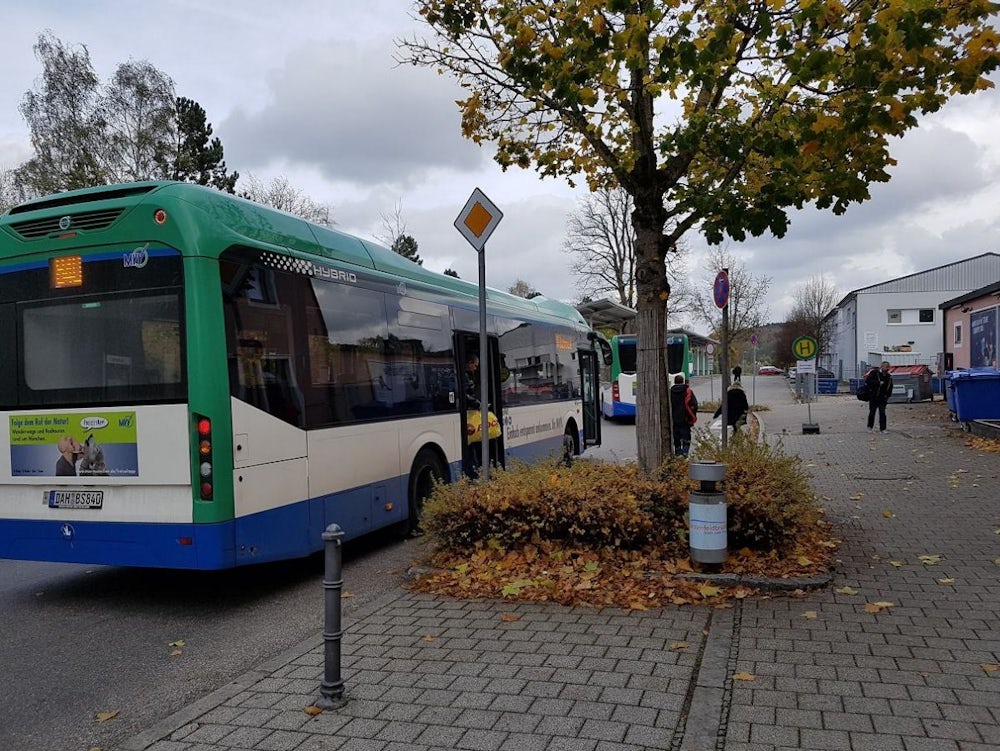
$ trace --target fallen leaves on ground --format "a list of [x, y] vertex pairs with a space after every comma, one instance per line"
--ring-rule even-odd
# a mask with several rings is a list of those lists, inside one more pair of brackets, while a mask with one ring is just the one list
[[856, 590], [848, 586], [845, 586], [840, 588], [836, 588], [834, 591], [839, 594], [848, 595], [854, 595], [858, 594], [858, 590]]
[[97, 712], [95, 716], [95, 722], [102, 723], [111, 720], [119, 715], [119, 710], [111, 710], [105, 711]]
[[920, 555], [918, 558], [923, 565], [928, 566], [936, 565], [941, 562], [943, 557], [940, 555]]
[[971, 437], [966, 440], [966, 445], [973, 449], [990, 452], [1000, 453], [1000, 440], [993, 438], [975, 436]]
[[884, 601], [878, 601], [880, 602], [866, 603], [864, 607], [865, 612], [874, 614], [882, 612], [884, 610], [894, 607], [895, 603]]
[[738, 672], [733, 675], [733, 679], [741, 681], [754, 681], [756, 676], [748, 672], [742, 671], [743, 672]]
[[[644, 551], [572, 549], [551, 543], [538, 543], [511, 550], [482, 547], [465, 554], [434, 553], [428, 561], [432, 570], [415, 580], [413, 585], [417, 590], [463, 598], [499, 598], [509, 601], [547, 601], [570, 605], [584, 605], [642, 610], [670, 604], [679, 605], [701, 603], [716, 604], [746, 597], [754, 590], [745, 584], [733, 586], [679, 577], [694, 571], [685, 549]], [[798, 548], [783, 557], [774, 552], [760, 553], [746, 549], [730, 551], [722, 573], [781, 579], [808, 578], [830, 569], [836, 544], [824, 545], [816, 540], [807, 548]]]
[[306, 714], [312, 716], [316, 716], [322, 713], [324, 709], [313, 705], [311, 705], [304, 708], [303, 711]]

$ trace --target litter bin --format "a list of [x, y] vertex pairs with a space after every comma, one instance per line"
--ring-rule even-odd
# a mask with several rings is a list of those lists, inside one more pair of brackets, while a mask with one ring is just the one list
[[724, 494], [718, 490], [717, 484], [725, 479], [726, 464], [707, 461], [690, 462], [689, 473], [691, 478], [700, 483], [699, 490], [689, 492], [689, 533], [690, 559], [695, 569], [704, 572], [714, 572], [720, 570], [727, 557], [727, 507]]
[[834, 378], [817, 378], [816, 394], [836, 394], [838, 387], [838, 380]]
[[954, 409], [957, 421], [966, 423], [976, 420], [993, 420], [1000, 419], [1000, 371], [994, 368], [977, 368], [975, 369], [951, 372], [949, 380], [953, 393]]
[[927, 365], [898, 365], [890, 367], [889, 371], [892, 376], [894, 388], [893, 395], [889, 398], [888, 402], [909, 402], [933, 399], [933, 393], [931, 385], [932, 372]]

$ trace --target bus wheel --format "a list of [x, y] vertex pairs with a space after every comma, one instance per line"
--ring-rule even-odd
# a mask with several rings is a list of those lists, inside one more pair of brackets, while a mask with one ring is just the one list
[[430, 495], [436, 482], [445, 482], [447, 478], [446, 471], [438, 455], [431, 449], [425, 448], [420, 450], [414, 460], [409, 479], [408, 494], [408, 522], [405, 526], [405, 530], [411, 537], [421, 533], [420, 523], [425, 501]]

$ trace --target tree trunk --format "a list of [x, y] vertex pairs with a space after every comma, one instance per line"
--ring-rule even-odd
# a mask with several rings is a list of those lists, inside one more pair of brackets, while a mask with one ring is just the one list
[[663, 251], [662, 221], [659, 227], [642, 226], [637, 212], [634, 222], [636, 232], [638, 337], [637, 368], [637, 404], [636, 431], [639, 466], [642, 472], [651, 473], [671, 454], [671, 434], [668, 371], [666, 359], [666, 314], [669, 292]]

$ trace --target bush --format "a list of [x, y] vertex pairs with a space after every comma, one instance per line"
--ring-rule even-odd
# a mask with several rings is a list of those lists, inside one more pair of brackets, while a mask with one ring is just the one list
[[423, 523], [426, 530], [434, 535], [439, 548], [452, 551], [467, 550], [488, 541], [507, 547], [542, 541], [563, 543], [570, 546], [611, 547], [637, 549], [649, 543], [654, 537], [654, 519], [645, 511], [660, 487], [639, 477], [636, 466], [580, 461], [567, 468], [544, 462], [532, 465], [517, 464], [506, 470], [491, 471], [489, 484], [482, 484], [463, 479], [453, 484], [438, 486], [425, 506]]
[[[579, 461], [568, 467], [545, 462], [493, 471], [486, 485], [464, 479], [450, 485], [439, 485], [426, 503], [423, 524], [440, 552], [458, 553], [486, 546], [513, 549], [526, 544], [557, 543], [572, 548], [639, 550], [653, 548], [663, 550], [687, 543], [689, 493], [698, 486], [690, 479], [688, 459], [672, 456], [650, 477], [643, 477], [635, 464], [617, 464], [598, 461]], [[821, 514], [799, 458], [784, 455], [780, 447], [754, 441], [746, 432], [734, 436], [724, 452], [715, 437], [703, 432], [697, 440], [694, 453], [699, 457], [727, 463], [727, 475], [723, 485], [728, 507], [728, 549], [746, 548], [762, 552], [789, 550], [805, 532], [815, 533]]]
[[798, 540], [814, 532], [822, 515], [799, 457], [784, 455], [780, 442], [775, 445], [758, 441], [742, 431], [731, 437], [724, 451], [717, 437], [704, 433], [698, 436], [692, 451], [697, 457], [726, 463], [726, 478], [722, 485], [728, 508], [728, 545], [730, 549], [747, 548], [758, 551], [781, 550], [791, 547]]

